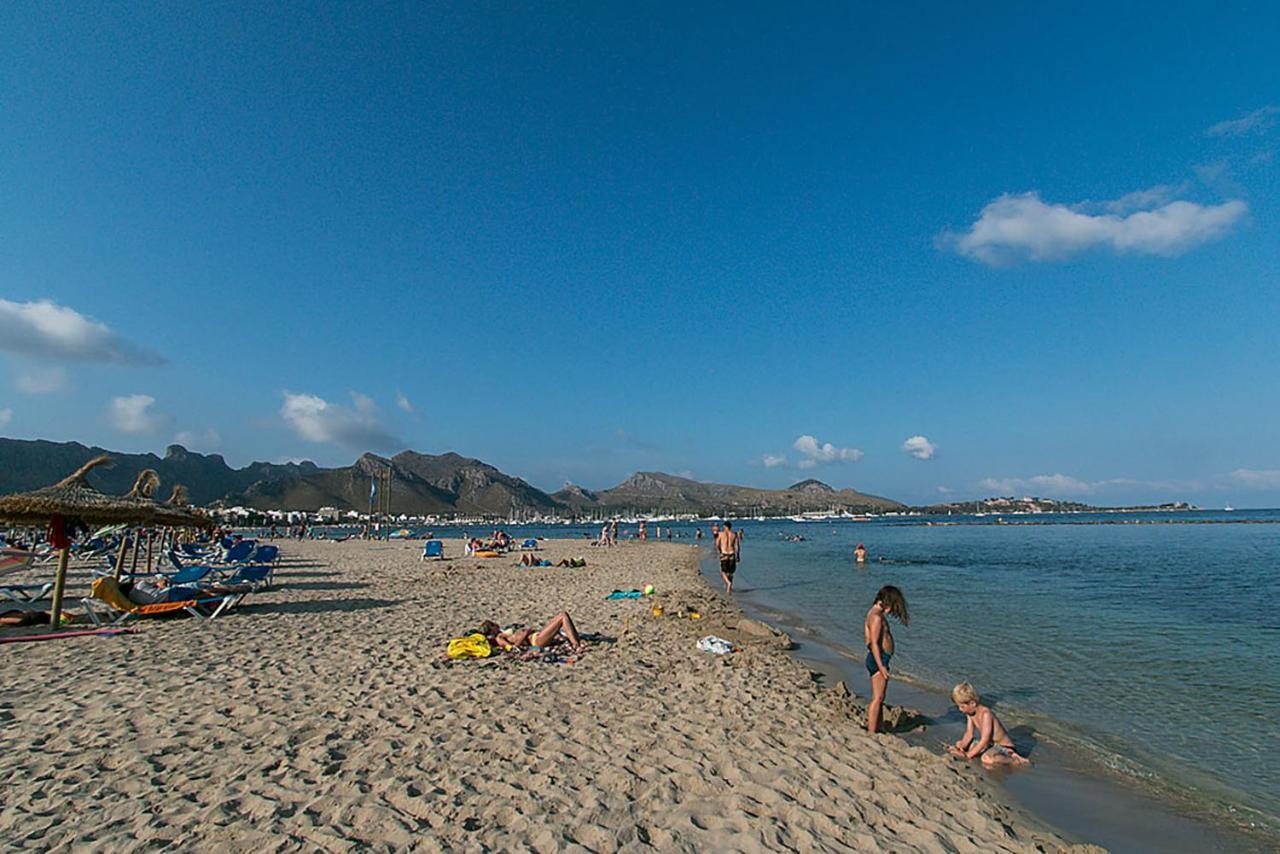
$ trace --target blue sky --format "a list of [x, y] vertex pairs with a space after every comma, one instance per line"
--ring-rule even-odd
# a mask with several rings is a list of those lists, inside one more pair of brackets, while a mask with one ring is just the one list
[[913, 502], [1009, 493], [1050, 495], [1107, 504], [1186, 498], [1209, 505], [1280, 506], [1280, 388], [1276, 376], [1280, 306], [1280, 14], [1270, 6], [1118, 7], [774, 5], [512, 4], [59, 7], [8, 3], [0, 17], [0, 433], [158, 452], [175, 440], [239, 463], [300, 458], [341, 466], [365, 450], [460, 451], [551, 489], [568, 480], [603, 488], [642, 468], [771, 487], [811, 477]]

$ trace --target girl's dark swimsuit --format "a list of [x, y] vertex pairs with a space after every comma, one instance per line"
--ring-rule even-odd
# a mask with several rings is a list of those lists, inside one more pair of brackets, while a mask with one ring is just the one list
[[[880, 672], [872, 651], [868, 650], [865, 662], [866, 669], [870, 675], [874, 675]], [[888, 670], [892, 654], [881, 650], [881, 658], [886, 670]]]

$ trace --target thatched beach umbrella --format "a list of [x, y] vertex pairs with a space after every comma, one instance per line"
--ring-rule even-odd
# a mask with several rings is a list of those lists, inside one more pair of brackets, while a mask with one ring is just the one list
[[66, 529], [67, 518], [78, 519], [89, 524], [150, 523], [168, 526], [209, 526], [208, 520], [187, 511], [163, 508], [155, 502], [141, 497], [108, 496], [89, 485], [85, 476], [93, 469], [110, 463], [111, 457], [102, 455], [87, 462], [73, 473], [56, 484], [29, 492], [0, 497], [0, 518], [22, 524], [49, 524], [52, 545], [59, 553], [51, 613], [51, 625], [59, 626], [70, 544]]
[[[206, 528], [211, 526], [211, 522], [205, 517], [188, 508], [176, 506], [172, 503], [175, 497], [185, 500], [185, 488], [176, 487], [169, 503], [162, 504], [151, 497], [160, 484], [160, 478], [153, 469], [143, 469], [137, 476], [133, 487], [121, 500], [130, 501], [138, 510], [138, 522], [145, 525], [172, 528], [195, 527]], [[124, 542], [116, 566], [115, 575], [118, 581], [123, 569], [124, 555]], [[133, 545], [133, 569], [136, 570], [140, 552], [136, 538]]]

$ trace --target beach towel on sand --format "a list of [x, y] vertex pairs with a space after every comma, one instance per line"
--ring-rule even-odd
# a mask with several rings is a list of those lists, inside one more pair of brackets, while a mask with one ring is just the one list
[[697, 649], [719, 655], [727, 654], [734, 651], [734, 647], [731, 642], [713, 635], [709, 635], [701, 639], [697, 642]]
[[492, 654], [491, 646], [485, 636], [479, 632], [463, 637], [450, 640], [447, 650], [447, 657], [451, 659], [463, 659], [486, 658]]
[[639, 589], [634, 589], [629, 591], [625, 591], [615, 590], [604, 598], [607, 600], [637, 599], [642, 598], [643, 594]]

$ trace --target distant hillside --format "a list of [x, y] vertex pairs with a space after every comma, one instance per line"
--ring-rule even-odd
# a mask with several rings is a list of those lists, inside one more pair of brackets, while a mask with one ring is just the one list
[[72, 443], [0, 439], [0, 494], [27, 490], [51, 484], [97, 454], [110, 453], [116, 463], [112, 469], [95, 469], [89, 476], [94, 486], [108, 493], [125, 493], [141, 468], [155, 468], [162, 479], [162, 493], [177, 482], [187, 485], [191, 501], [201, 506], [217, 502], [258, 508], [312, 511], [328, 506], [340, 509], [368, 510], [370, 481], [391, 471], [391, 505], [393, 513], [495, 515], [552, 510], [558, 506], [549, 496], [518, 478], [511, 477], [482, 462], [452, 454], [433, 456], [407, 451], [388, 459], [366, 453], [348, 467], [325, 469], [310, 462], [283, 464], [256, 462], [239, 470], [229, 467], [220, 455], [201, 455], [177, 445], [170, 446], [162, 459], [152, 454], [124, 454]]
[[912, 508], [915, 512], [933, 515], [961, 515], [980, 514], [1112, 512], [1121, 511], [1169, 511], [1198, 509], [1193, 505], [1181, 501], [1155, 505], [1117, 506], [1102, 507], [1075, 502], [1036, 497], [991, 497], [971, 501], [946, 503]]
[[322, 507], [367, 511], [371, 481], [378, 480], [380, 490], [389, 471], [391, 508], [395, 514], [489, 515], [506, 517], [531, 513], [567, 516], [632, 513], [783, 515], [814, 511], [880, 512], [905, 509], [898, 502], [848, 489], [838, 490], [812, 478], [780, 491], [702, 482], [656, 472], [639, 472], [609, 490], [593, 491], [569, 483], [552, 496], [481, 461], [450, 453], [432, 456], [407, 450], [389, 458], [367, 453], [345, 468], [322, 468], [310, 462], [282, 464], [256, 462], [238, 470], [230, 467], [220, 455], [192, 453], [179, 445], [171, 445], [163, 458], [150, 454], [124, 454], [74, 443], [0, 439], [0, 494], [28, 490], [54, 483], [97, 454], [108, 453], [116, 460], [113, 469], [96, 469], [88, 476], [95, 487], [119, 495], [128, 490], [139, 470], [152, 467], [161, 475], [163, 494], [177, 482], [186, 485], [193, 504], [243, 505], [262, 510], [316, 511]]
[[[833, 509], [858, 513], [905, 509], [904, 505], [892, 500], [847, 489], [837, 491], [820, 481], [807, 480], [780, 491], [725, 484], [705, 483], [658, 472], [639, 472], [615, 487], [594, 494], [595, 501], [589, 504], [579, 503], [582, 508], [622, 512], [645, 512], [751, 515], [783, 515]], [[563, 490], [554, 496], [560, 500]]]

